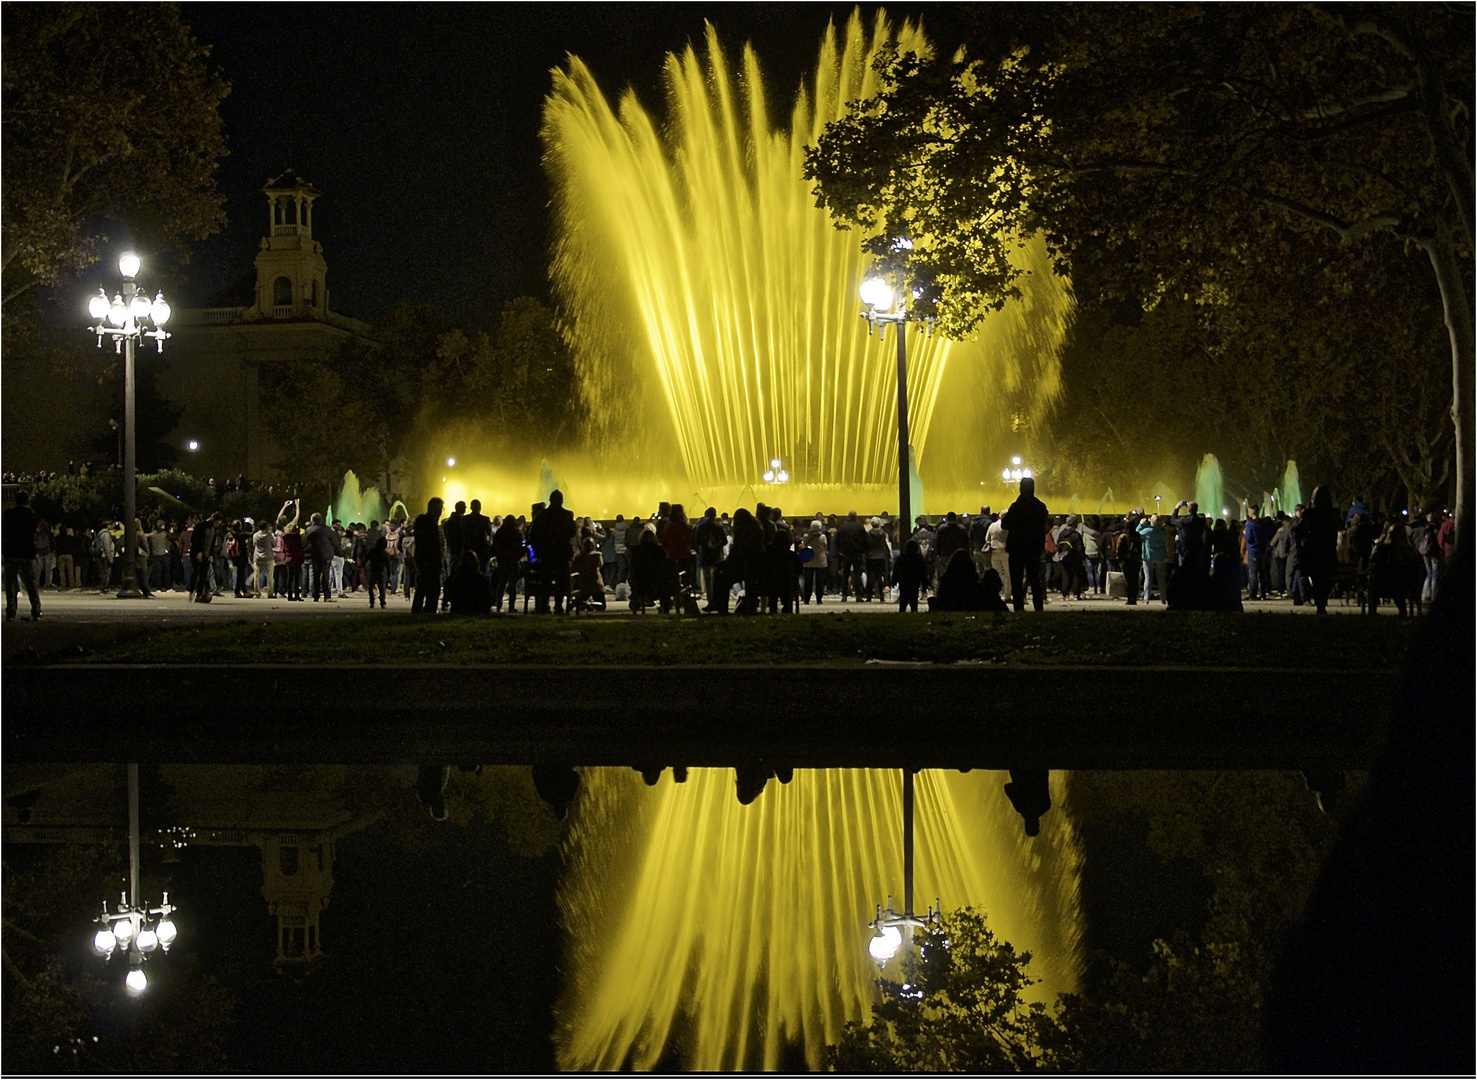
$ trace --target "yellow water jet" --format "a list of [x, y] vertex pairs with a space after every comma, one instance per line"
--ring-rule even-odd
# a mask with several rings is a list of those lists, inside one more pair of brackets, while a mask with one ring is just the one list
[[[544, 118], [545, 161], [555, 185], [556, 243], [551, 274], [594, 427], [586, 453], [640, 485], [660, 476], [671, 491], [706, 490], [712, 503], [728, 510], [774, 458], [783, 458], [799, 493], [777, 492], [771, 501], [809, 510], [896, 510], [896, 375], [890, 343], [868, 334], [857, 291], [870, 266], [857, 233], [837, 230], [801, 175], [805, 148], [855, 100], [880, 89], [873, 61], [885, 45], [927, 52], [922, 29], [905, 22], [894, 30], [880, 13], [869, 34], [856, 14], [841, 33], [827, 29], [813, 80], [799, 92], [785, 130], [770, 121], [758, 58], [746, 46], [736, 72], [709, 26], [706, 64], [691, 47], [665, 62], [670, 121], [661, 129], [630, 91], [614, 109], [580, 59], [555, 72]], [[1040, 415], [1060, 388], [1057, 354], [1071, 308], [1070, 289], [1050, 269], [1043, 245], [1034, 239], [1020, 249], [1024, 298], [987, 319], [975, 341], [951, 342], [915, 331], [908, 336], [910, 423], [920, 473], [935, 505], [966, 510], [979, 499], [991, 439]], [[936, 413], [949, 417], [940, 451], [931, 455]]]

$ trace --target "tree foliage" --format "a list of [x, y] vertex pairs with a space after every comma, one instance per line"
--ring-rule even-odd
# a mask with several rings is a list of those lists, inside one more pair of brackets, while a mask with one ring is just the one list
[[109, 225], [121, 227], [142, 253], [170, 248], [188, 262], [188, 242], [213, 234], [224, 224], [223, 200], [214, 187], [217, 162], [226, 152], [219, 106], [230, 87], [208, 64], [209, 48], [196, 42], [175, 5], [43, 4], [4, 4], [3, 97], [4, 184], [3, 189], [3, 300], [5, 304], [36, 285], [54, 283], [62, 273], [80, 270], [95, 261]]
[[[1268, 261], [1283, 265], [1292, 245], [1322, 233], [1350, 243], [1383, 236], [1425, 253], [1440, 290], [1449, 341], [1460, 480], [1459, 517], [1471, 500], [1473, 331], [1471, 315], [1473, 11], [1469, 4], [1067, 5], [1029, 14], [1029, 30], [929, 58], [909, 54], [887, 57], [886, 90], [828, 129], [806, 160], [820, 202], [844, 221], [868, 230], [873, 250], [922, 290], [919, 307], [934, 305], [951, 333], [968, 332], [988, 305], [1014, 288], [999, 254], [1023, 233], [1042, 231], [1073, 280], [1091, 278], [1108, 293], [1151, 303], [1166, 291], [1196, 296], [1212, 288], [1239, 304], [1239, 289]], [[913, 248], [894, 250], [889, 237], [910, 235]]]

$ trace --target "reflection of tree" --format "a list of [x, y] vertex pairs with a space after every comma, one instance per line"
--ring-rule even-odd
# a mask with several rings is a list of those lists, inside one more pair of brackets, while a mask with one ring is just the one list
[[[1072, 774], [1071, 805], [1087, 836], [1087, 862], [1111, 856], [1126, 835], [1145, 835], [1149, 851], [1161, 861], [1189, 860], [1213, 887], [1207, 921], [1193, 932], [1164, 923], [1164, 916], [1148, 912], [1155, 938], [1149, 956], [1100, 955], [1081, 992], [1063, 995], [1051, 1012], [1029, 1009], [1020, 1002], [1029, 958], [993, 936], [981, 916], [966, 910], [946, 915], [944, 929], [928, 937], [919, 962], [905, 969], [908, 989], [886, 981], [871, 1025], [852, 1024], [830, 1054], [831, 1065], [845, 1071], [951, 1070], [992, 1071], [1038, 1067], [1113, 1073], [1261, 1071], [1262, 1006], [1281, 948], [1304, 910], [1338, 824], [1316, 810], [1313, 797], [1294, 773], [1102, 772]], [[1136, 910], [1144, 904], [1143, 881], [1124, 882]], [[1099, 849], [1093, 837], [1108, 835]]]
[[387, 837], [411, 851], [436, 841], [448, 826], [462, 828], [498, 824], [511, 850], [520, 857], [537, 858], [553, 848], [560, 840], [562, 825], [535, 790], [528, 766], [486, 766], [477, 771], [452, 768], [446, 794], [448, 816], [444, 822], [433, 821], [423, 807], [418, 806], [406, 778], [387, 768], [383, 776], [398, 786], [391, 803], [401, 809], [384, 823]]
[[1056, 1039], [1057, 1025], [1042, 1003], [1025, 1001], [1023, 991], [1035, 982], [1025, 971], [1032, 957], [993, 935], [984, 915], [967, 907], [943, 916], [943, 926], [926, 931], [917, 956], [905, 956], [903, 982], [881, 980], [882, 999], [869, 1023], [849, 1022], [838, 1044], [828, 1048], [827, 1063], [832, 1069], [849, 1073], [1031, 1071], [1050, 1061], [1048, 1048]]

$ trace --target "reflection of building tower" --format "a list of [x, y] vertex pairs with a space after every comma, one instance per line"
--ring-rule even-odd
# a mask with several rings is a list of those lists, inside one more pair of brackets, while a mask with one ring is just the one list
[[332, 885], [333, 840], [321, 834], [310, 835], [280, 834], [265, 838], [262, 847], [264, 883], [261, 892], [277, 922], [277, 950], [274, 962], [279, 968], [284, 965], [311, 964], [322, 957], [318, 915], [327, 908]]
[[[319, 924], [334, 885], [332, 869], [336, 841], [369, 825], [404, 798], [405, 781], [390, 770], [336, 766], [280, 767], [245, 765], [163, 765], [158, 770], [176, 824], [158, 831], [146, 829], [141, 839], [144, 850], [160, 849], [162, 864], [178, 864], [180, 848], [260, 848], [263, 879], [260, 894], [276, 924], [275, 966], [279, 972], [308, 966], [325, 956]], [[127, 814], [121, 787], [121, 765], [7, 765], [2, 837], [5, 843], [117, 845], [127, 844]]]
[[242, 294], [239, 305], [176, 309], [159, 374], [160, 391], [184, 412], [172, 438], [181, 446], [194, 439], [200, 446], [181, 466], [199, 476], [272, 478], [280, 455], [262, 425], [261, 380], [276, 365], [294, 362], [326, 362], [348, 341], [374, 345], [371, 325], [331, 311], [323, 246], [313, 238], [313, 205], [322, 193], [289, 170], [261, 188], [268, 201], [269, 226], [255, 259], [256, 281], [248, 304]]

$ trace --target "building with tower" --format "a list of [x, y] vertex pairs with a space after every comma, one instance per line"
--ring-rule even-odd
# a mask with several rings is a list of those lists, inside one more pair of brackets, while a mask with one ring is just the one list
[[183, 452], [180, 466], [200, 477], [230, 478], [240, 474], [252, 480], [275, 479], [280, 454], [262, 424], [261, 375], [271, 365], [297, 361], [326, 361], [348, 342], [374, 343], [371, 324], [332, 312], [323, 247], [313, 237], [313, 206], [322, 193], [289, 169], [262, 187], [269, 209], [268, 227], [255, 260], [256, 276], [253, 302], [249, 305], [176, 310], [157, 383], [164, 396], [184, 410], [173, 436]]

